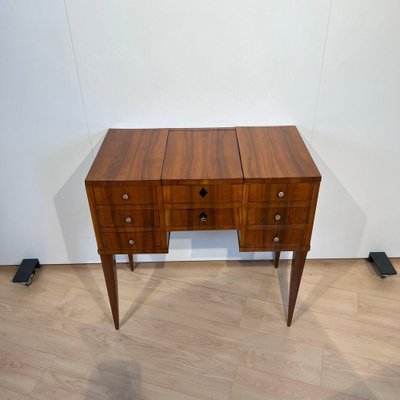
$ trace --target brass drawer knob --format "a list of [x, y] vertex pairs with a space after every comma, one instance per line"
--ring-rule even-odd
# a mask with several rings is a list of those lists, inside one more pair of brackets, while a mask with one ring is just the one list
[[278, 193], [278, 197], [282, 198], [283, 197], [285, 196], [285, 193], [281, 191], [279, 192]]
[[135, 243], [134, 240], [131, 239], [128, 241], [129, 245], [133, 245]]
[[128, 193], [127, 195], [126, 193], [122, 195], [122, 199], [125, 200], [129, 199]]
[[272, 240], [276, 243], [280, 242], [279, 241], [279, 237], [276, 237]]
[[132, 221], [133, 220], [129, 217], [126, 217], [125, 222], [127, 223], [131, 223]]
[[208, 217], [206, 213], [202, 212], [199, 216], [201, 222], [203, 223], [207, 221]]
[[282, 218], [281, 217], [278, 213], [276, 216], [275, 214], [275, 220], [278, 221]]

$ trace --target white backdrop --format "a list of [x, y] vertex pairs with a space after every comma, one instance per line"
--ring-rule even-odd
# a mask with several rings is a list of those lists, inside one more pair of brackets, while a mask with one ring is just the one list
[[[104, 0], [2, 0], [0, 4], [0, 264], [17, 264], [25, 257], [38, 257], [42, 263], [92, 262], [98, 259], [84, 188], [84, 179], [102, 138], [109, 127], [181, 127], [297, 124], [323, 176], [310, 257], [365, 257], [371, 250], [383, 250], [393, 257], [400, 257], [400, 192], [398, 175], [400, 171], [400, 25], [398, 19], [400, 3], [396, 0], [220, 0], [108, 1]], [[269, 258], [268, 254], [239, 253], [235, 231], [210, 232], [176, 233], [172, 235], [169, 256], [142, 256], [141, 260]]]

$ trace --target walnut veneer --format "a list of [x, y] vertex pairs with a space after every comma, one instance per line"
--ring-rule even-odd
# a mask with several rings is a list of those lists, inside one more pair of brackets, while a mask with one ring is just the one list
[[169, 231], [234, 229], [238, 231], [240, 251], [275, 251], [275, 266], [278, 267], [280, 251], [293, 251], [287, 325], [291, 324], [295, 303], [307, 253], [309, 249], [321, 176], [295, 126], [279, 127], [254, 127], [190, 129], [110, 129], [86, 178], [86, 187], [99, 253], [101, 258], [115, 326], [119, 329], [118, 297], [115, 254], [128, 254], [132, 271], [134, 266], [132, 255], [144, 253], [168, 253]]

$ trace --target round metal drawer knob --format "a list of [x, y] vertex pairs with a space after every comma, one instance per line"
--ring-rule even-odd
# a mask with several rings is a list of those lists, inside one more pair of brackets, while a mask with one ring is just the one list
[[281, 218], [281, 217], [278, 213], [275, 217], [275, 220], [279, 221]]
[[277, 237], [276, 237], [272, 240], [276, 243], [279, 242], [279, 238]]
[[135, 243], [134, 240], [131, 239], [127, 242], [131, 245], [133, 245]]
[[123, 201], [124, 200], [130, 199], [129, 198], [128, 194], [123, 194], [122, 197]]
[[126, 217], [125, 222], [127, 223], [131, 223], [132, 221], [133, 220], [129, 217]]
[[283, 193], [285, 192], [280, 191], [279, 193], [278, 191], [278, 197], [282, 198], [282, 196], [283, 198], [285, 194]]
[[206, 213], [202, 212], [199, 216], [201, 222], [203, 223], [207, 221], [208, 217]]

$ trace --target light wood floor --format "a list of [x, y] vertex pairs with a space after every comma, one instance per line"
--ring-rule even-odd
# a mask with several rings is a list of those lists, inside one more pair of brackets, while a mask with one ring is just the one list
[[[292, 328], [285, 327], [285, 312], [288, 296], [288, 262], [283, 261], [277, 271], [270, 262], [212, 262], [153, 264], [140, 264], [133, 274], [124, 263], [118, 266], [120, 299], [121, 328], [119, 332], [114, 330], [100, 265], [42, 266], [30, 288], [10, 283], [16, 267], [0, 267], [0, 399], [128, 399], [165, 400], [228, 399], [237, 400], [282, 399], [400, 399], [400, 280], [398, 276], [382, 280], [377, 276], [369, 263], [363, 260], [314, 260], [306, 263]], [[394, 264], [400, 272], [400, 261], [395, 259]]]

